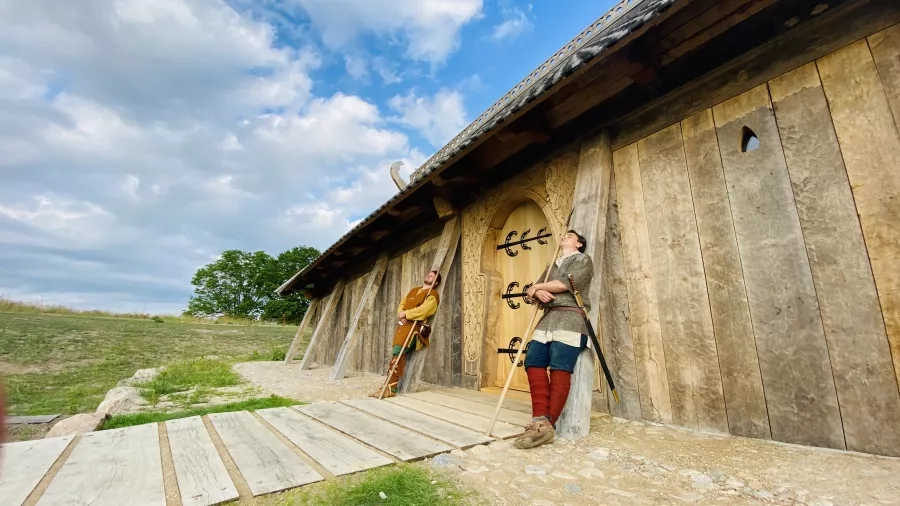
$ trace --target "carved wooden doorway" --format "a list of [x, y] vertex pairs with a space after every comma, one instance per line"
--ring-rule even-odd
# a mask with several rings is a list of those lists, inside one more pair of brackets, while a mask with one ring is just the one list
[[495, 386], [503, 387], [511, 367], [516, 368], [510, 385], [511, 389], [528, 392], [529, 386], [523, 364], [527, 350], [517, 364], [513, 364], [515, 352], [526, 334], [525, 326], [529, 321], [533, 306], [526, 304], [521, 295], [532, 284], [536, 282], [548, 263], [557, 243], [547, 219], [541, 209], [535, 202], [529, 200], [514, 209], [506, 221], [498, 237], [501, 241], [495, 253], [495, 268], [502, 278], [503, 302], [500, 306], [498, 341]]

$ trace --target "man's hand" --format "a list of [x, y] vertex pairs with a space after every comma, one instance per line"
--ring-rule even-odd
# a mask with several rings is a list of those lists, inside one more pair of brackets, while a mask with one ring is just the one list
[[538, 288], [537, 284], [530, 287], [526, 290], [526, 294], [527, 298], [532, 299], [536, 298], [535, 297], [535, 293], [538, 289]]
[[398, 318], [403, 319], [407, 318], [406, 317], [406, 311], [400, 311], [398, 314]]
[[405, 325], [409, 323], [409, 321], [404, 317], [402, 317], [399, 321], [401, 325]]
[[539, 300], [543, 303], [547, 303], [553, 300], [555, 300], [555, 296], [551, 293], [545, 290], [537, 290], [534, 294], [537, 298]]

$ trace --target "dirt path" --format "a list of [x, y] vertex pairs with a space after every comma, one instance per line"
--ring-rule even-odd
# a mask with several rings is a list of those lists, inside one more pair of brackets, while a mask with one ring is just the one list
[[681, 504], [724, 505], [762, 504], [805, 504], [810, 506], [849, 505], [900, 505], [900, 460], [795, 446], [729, 436], [709, 435], [683, 429], [617, 419], [595, 418], [590, 436], [575, 443], [563, 440], [528, 451], [515, 449], [506, 441], [438, 457], [428, 463], [458, 476], [466, 484], [482, 492], [493, 504], [528, 505], [644, 505]]

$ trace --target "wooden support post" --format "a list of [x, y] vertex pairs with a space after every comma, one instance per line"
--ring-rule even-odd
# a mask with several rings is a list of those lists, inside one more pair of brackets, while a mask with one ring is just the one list
[[348, 328], [348, 330], [334, 365], [329, 379], [333, 381], [343, 378], [346, 374], [352, 355], [355, 350], [360, 329], [360, 322], [365, 321], [367, 316], [372, 310], [376, 296], [387, 267], [388, 261], [387, 255], [382, 255], [376, 262], [368, 278], [365, 290]]
[[341, 297], [345, 284], [343, 279], [339, 279], [335, 285], [322, 312], [300, 365], [301, 370], [308, 369], [311, 363], [314, 348], [323, 332], [326, 325], [334, 312]]
[[440, 219], [444, 219], [452, 216], [458, 213], [457, 212], [456, 209], [444, 198], [440, 196], [434, 196], [432, 200], [437, 214]]
[[300, 324], [294, 337], [284, 360], [284, 363], [288, 364], [292, 362], [294, 357], [299, 349], [303, 333], [306, 329], [313, 318], [313, 316], [319, 304], [319, 299], [313, 299], [310, 304]]
[[[602, 331], [598, 319], [600, 293], [603, 287], [603, 261], [605, 246], [610, 178], [613, 164], [610, 137], [606, 130], [584, 141], [580, 155], [574, 195], [574, 209], [570, 227], [587, 239], [586, 252], [591, 258], [594, 266], [589, 295], [591, 304], [589, 318], [596, 332]], [[579, 355], [573, 375], [568, 399], [557, 423], [557, 436], [576, 440], [589, 434], [595, 376], [593, 365], [596, 359], [596, 351], [588, 348]], [[597, 403], [597, 409], [607, 409], [602, 396]], [[602, 336], [598, 335], [598, 339], [602, 344]]]
[[[432, 270], [437, 270], [441, 273], [442, 281], [437, 288], [438, 297], [442, 297], [444, 287], [447, 283], [448, 272], [454, 260], [461, 234], [461, 220], [457, 217], [453, 217], [445, 223], [437, 250], [432, 265]], [[416, 391], [423, 368], [428, 348], [424, 348], [418, 351], [411, 352], [407, 360], [406, 370], [398, 386], [398, 393], [412, 393]], [[431, 318], [437, 318], [438, 314], [449, 315], [453, 313], [454, 308], [449, 308], [442, 313], [439, 306], [438, 312]], [[450, 336], [439, 336], [438, 338], [450, 339]]]

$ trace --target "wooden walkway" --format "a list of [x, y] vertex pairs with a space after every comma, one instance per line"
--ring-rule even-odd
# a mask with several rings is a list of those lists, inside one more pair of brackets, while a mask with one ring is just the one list
[[208, 505], [285, 490], [402, 461], [411, 461], [515, 436], [530, 422], [530, 405], [520, 399], [506, 398], [492, 437], [484, 436], [498, 398], [488, 393], [457, 389], [438, 389], [379, 401], [372, 399], [357, 399], [338, 402], [317, 402], [301, 406], [215, 414], [90, 433], [80, 437], [65, 437], [5, 444], [0, 452], [0, 506], [42, 505], [168, 505], [181, 503], [186, 506]]

